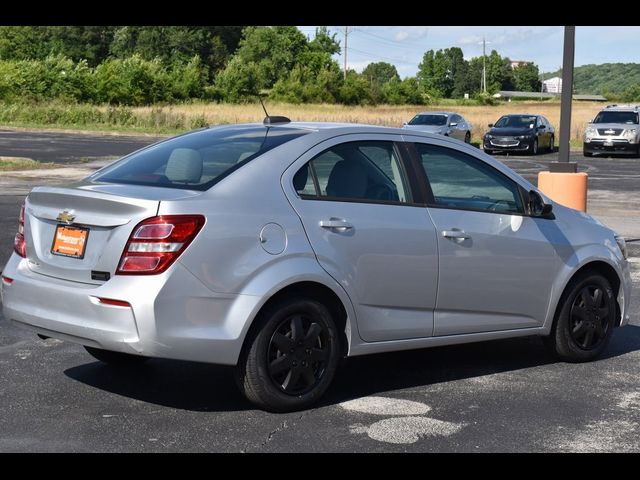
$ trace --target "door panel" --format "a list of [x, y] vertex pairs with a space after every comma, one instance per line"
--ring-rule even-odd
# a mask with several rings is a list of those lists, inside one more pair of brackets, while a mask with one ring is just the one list
[[[300, 158], [283, 176], [283, 187], [294, 208], [300, 217], [312, 247], [322, 268], [344, 287], [352, 301], [356, 312], [358, 330], [364, 341], [380, 341], [427, 337], [432, 335], [434, 310], [437, 287], [437, 239], [435, 230], [423, 206], [411, 205], [411, 191], [405, 179], [397, 177], [405, 169], [392, 142], [351, 144], [350, 140], [362, 140], [399, 139], [389, 135], [356, 135], [323, 143]], [[310, 182], [316, 184], [316, 195], [308, 195]], [[305, 167], [313, 181], [303, 181]], [[376, 182], [388, 183], [384, 188]], [[388, 153], [385, 161], [385, 148]]]
[[[538, 224], [551, 221], [515, 215], [436, 208], [429, 208], [429, 213], [439, 233], [438, 241], [440, 256], [439, 288], [434, 325], [434, 336], [542, 326], [546, 314], [552, 285], [550, 280], [559, 269], [558, 257]], [[461, 239], [443, 237], [442, 231], [455, 229], [465, 232], [468, 238]]]
[[433, 195], [428, 212], [438, 235], [439, 259], [438, 295], [434, 320], [434, 335], [451, 335], [542, 326], [549, 303], [552, 280], [561, 267], [561, 262], [549, 240], [550, 220], [532, 218], [524, 215], [524, 205], [516, 183], [480, 159], [455, 149], [437, 145], [415, 144], [419, 160], [427, 176]]

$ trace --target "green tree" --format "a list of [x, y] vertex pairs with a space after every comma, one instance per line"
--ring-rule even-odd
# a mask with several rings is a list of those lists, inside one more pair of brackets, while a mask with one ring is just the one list
[[487, 91], [492, 94], [500, 90], [513, 90], [513, 71], [511, 68], [509, 59], [501, 57], [496, 50], [492, 50], [490, 55], [486, 59], [486, 71]]
[[387, 103], [399, 105], [404, 104], [414, 104], [416, 105], [428, 103], [428, 95], [423, 93], [419, 81], [414, 77], [408, 77], [402, 80], [396, 77], [391, 79], [383, 88], [384, 97]]
[[517, 91], [538, 92], [541, 90], [541, 82], [539, 78], [539, 71], [537, 66], [534, 63], [530, 62], [523, 65], [521, 65], [513, 69], [513, 82], [514, 86]]
[[429, 50], [423, 55], [423, 61], [419, 64], [419, 68], [417, 78], [423, 90], [435, 96], [442, 97], [447, 95], [451, 89], [451, 82], [447, 75], [448, 70], [447, 59], [442, 50], [435, 51]]
[[362, 72], [363, 76], [372, 83], [376, 83], [379, 85], [383, 85], [395, 78], [399, 80], [399, 76], [395, 66], [386, 62], [375, 62], [373, 63], [369, 63]]

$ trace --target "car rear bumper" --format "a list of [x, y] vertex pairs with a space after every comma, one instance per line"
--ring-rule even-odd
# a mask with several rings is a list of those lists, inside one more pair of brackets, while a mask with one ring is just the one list
[[593, 140], [590, 142], [583, 142], [583, 151], [586, 153], [634, 153], [638, 152], [638, 144], [629, 143], [626, 141], [613, 141], [609, 146], [602, 140]]
[[[56, 279], [32, 272], [21, 257], [13, 254], [2, 273], [14, 281], [9, 284], [0, 281], [4, 318], [15, 324], [44, 335], [98, 348], [138, 355], [232, 365], [237, 363], [249, 318], [260, 300], [258, 296], [213, 293], [178, 262], [163, 274], [151, 276], [116, 276], [99, 286]], [[115, 299], [128, 302], [132, 307], [107, 305], [99, 302], [99, 298]]]

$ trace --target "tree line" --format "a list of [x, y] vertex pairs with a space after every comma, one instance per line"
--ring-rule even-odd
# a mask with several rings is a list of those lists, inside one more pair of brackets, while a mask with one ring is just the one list
[[[312, 40], [293, 26], [255, 27], [232, 26], [210, 27], [77, 26], [23, 27], [0, 27], [0, 100], [12, 101], [61, 99], [78, 102], [140, 105], [196, 99], [225, 102], [242, 102], [256, 99], [251, 92], [267, 91], [270, 99], [294, 103], [390, 104], [427, 104], [442, 98], [461, 98], [465, 95], [487, 101], [481, 90], [483, 57], [466, 60], [458, 47], [426, 51], [415, 76], [401, 79], [395, 67], [387, 62], [371, 62], [360, 74], [350, 69], [345, 75], [333, 55], [341, 52], [340, 40], [324, 27], [318, 28]], [[538, 67], [529, 62], [512, 69], [510, 60], [494, 50], [485, 58], [487, 90], [489, 94], [502, 90], [540, 91]]]

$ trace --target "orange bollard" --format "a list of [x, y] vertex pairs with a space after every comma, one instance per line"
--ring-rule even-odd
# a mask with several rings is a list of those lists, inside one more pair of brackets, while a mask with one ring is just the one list
[[560, 173], [545, 171], [538, 173], [538, 189], [553, 200], [565, 206], [586, 212], [587, 208], [587, 192], [588, 176], [585, 172], [571, 173]]

